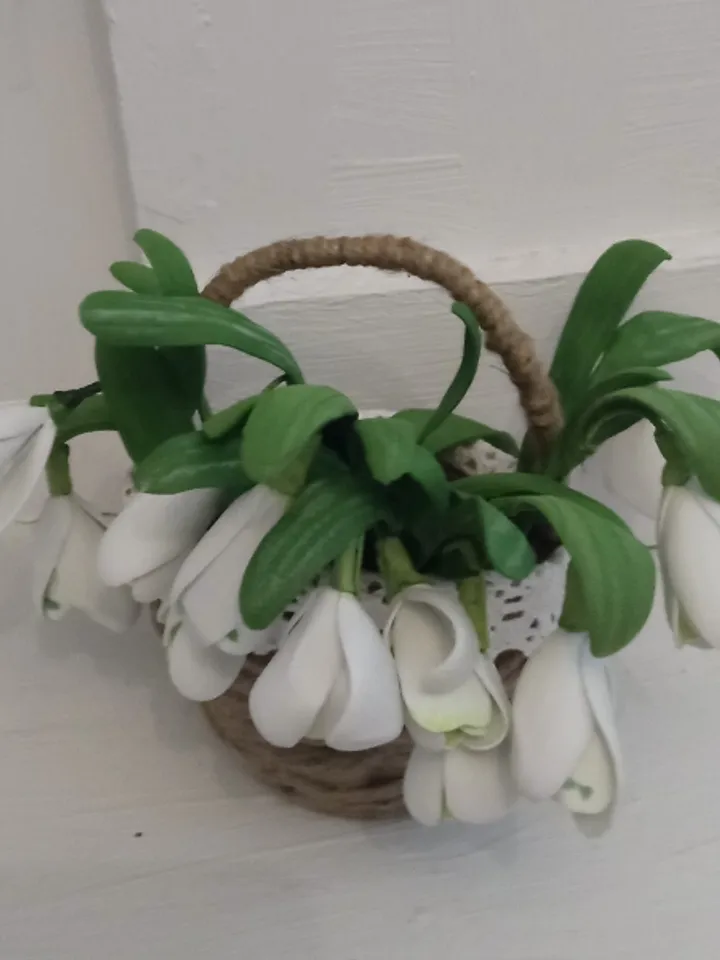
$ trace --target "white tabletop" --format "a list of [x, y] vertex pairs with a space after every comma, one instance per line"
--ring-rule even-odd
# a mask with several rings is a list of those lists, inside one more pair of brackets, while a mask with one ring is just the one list
[[0, 809], [0, 956], [5, 960], [194, 960], [198, 957], [335, 960], [486, 958], [494, 960], [626, 960], [685, 957], [697, 960], [716, 956], [716, 919], [720, 890], [720, 655], [674, 651], [657, 618], [620, 664], [621, 725], [628, 763], [628, 789], [613, 831], [599, 842], [583, 839], [556, 807], [523, 805], [503, 824], [483, 829], [448, 825], [430, 831], [407, 822], [366, 826], [303, 813], [251, 781], [232, 752], [211, 734], [197, 706], [183, 701], [170, 687], [158, 641], [144, 624], [125, 637], [111, 635], [77, 617], [58, 624], [39, 624], [29, 611], [30, 527], [6, 533], [0, 554], [0, 755], [3, 767]]

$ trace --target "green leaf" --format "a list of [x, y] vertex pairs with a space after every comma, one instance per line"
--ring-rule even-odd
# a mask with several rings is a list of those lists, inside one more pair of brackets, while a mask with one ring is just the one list
[[139, 229], [133, 238], [145, 255], [154, 271], [161, 292], [167, 295], [190, 296], [198, 294], [197, 283], [191, 266], [184, 254], [175, 244], [162, 234], [149, 229]]
[[355, 422], [355, 431], [361, 439], [369, 469], [375, 479], [386, 485], [392, 483], [411, 470], [418, 449], [416, 431], [410, 423], [399, 419], [378, 417], [359, 420]]
[[570, 563], [567, 571], [565, 597], [559, 623], [560, 627], [566, 631], [576, 633], [588, 631], [589, 623], [582, 590], [582, 584], [577, 572], [576, 564]]
[[705, 350], [720, 351], [720, 324], [700, 317], [661, 311], [649, 311], [641, 313], [630, 319], [618, 330], [596, 372], [594, 379], [603, 379], [620, 370], [639, 364], [656, 367], [686, 359]]
[[525, 536], [511, 520], [491, 503], [481, 498], [476, 498], [475, 501], [480, 512], [482, 522], [485, 548], [493, 569], [511, 580], [521, 580], [528, 576], [536, 566], [535, 555]]
[[447, 507], [450, 498], [451, 488], [442, 466], [431, 452], [423, 447], [416, 446], [412, 462], [408, 471], [408, 476], [418, 484], [435, 506], [441, 510]]
[[248, 475], [258, 483], [268, 483], [288, 469], [327, 424], [340, 418], [357, 414], [355, 406], [345, 395], [329, 387], [304, 384], [284, 387], [263, 393], [256, 402], [244, 428], [242, 451], [244, 467]]
[[558, 343], [550, 374], [560, 394], [566, 415], [571, 415], [582, 399], [596, 365], [609, 345], [624, 316], [646, 280], [659, 264], [671, 257], [667, 252], [654, 244], [640, 240], [626, 240], [612, 246], [601, 255], [584, 280], [576, 297]]
[[130, 290], [137, 293], [157, 294], [161, 292], [157, 276], [151, 267], [132, 261], [118, 261], [110, 265], [110, 272], [115, 279]]
[[[609, 438], [605, 436], [599, 440], [595, 429], [589, 426], [589, 413], [599, 401], [612, 394], [631, 387], [646, 386], [673, 379], [671, 375], [662, 369], [651, 367], [635, 367], [614, 373], [590, 387], [584, 398], [584, 407], [566, 425], [549, 456], [546, 465], [546, 471], [549, 475], [562, 478], [568, 476], [574, 468], [591, 456], [599, 444]], [[621, 423], [611, 427], [614, 432]]]
[[261, 542], [246, 570], [240, 590], [240, 606], [243, 619], [251, 629], [263, 629], [271, 624], [283, 611], [331, 563], [339, 557], [348, 546], [384, 517], [385, 511], [384, 502], [375, 492], [364, 487], [348, 475], [342, 476], [323, 477], [305, 488], [286, 513]]
[[452, 312], [465, 324], [465, 332], [461, 362], [457, 372], [435, 411], [423, 427], [418, 438], [420, 442], [439, 428], [464, 398], [473, 382], [477, 371], [482, 348], [482, 333], [476, 317], [467, 305], [455, 301], [452, 306]]
[[178, 388], [186, 398], [186, 402], [193, 413], [200, 409], [203, 401], [206, 375], [206, 352], [204, 346], [190, 346], [186, 347], [174, 347], [162, 348], [161, 352], [177, 380]]
[[650, 551], [634, 537], [628, 529], [606, 519], [572, 499], [543, 495], [525, 495], [504, 501], [502, 507], [531, 507], [543, 514], [558, 534], [570, 556], [573, 568], [573, 588], [582, 590], [582, 619], [590, 636], [592, 653], [598, 658], [616, 653], [628, 644], [643, 627], [652, 608], [656, 575], [654, 562]]
[[254, 395], [242, 399], [228, 407], [218, 411], [206, 420], [202, 427], [203, 431], [208, 438], [212, 440], [220, 439], [228, 433], [240, 429], [246, 422], [258, 399], [259, 395]]
[[645, 417], [651, 421], [659, 431], [670, 434], [687, 467], [709, 495], [715, 499], [720, 498], [720, 402], [705, 397], [652, 387], [639, 387], [617, 392], [599, 402], [587, 415], [590, 428], [601, 429], [606, 421], [623, 414], [639, 415], [638, 419]]
[[210, 442], [200, 430], [172, 437], [159, 446], [134, 468], [134, 483], [137, 490], [157, 494], [173, 494], [189, 490], [204, 488], [230, 488], [238, 494], [253, 485], [242, 469], [239, 438], [223, 442]]
[[302, 382], [302, 376], [295, 360], [286, 346], [272, 333], [236, 311], [199, 297], [141, 295], [123, 291], [101, 291], [88, 295], [79, 307], [82, 325], [97, 337], [115, 345], [130, 347], [171, 347], [217, 345], [228, 346], [270, 363], [283, 370], [292, 381]]
[[116, 429], [110, 414], [105, 397], [101, 394], [96, 394], [84, 400], [64, 417], [58, 429], [56, 440], [58, 444], [66, 443], [73, 438], [86, 433], [112, 431]]
[[[425, 436], [422, 444], [430, 451], [437, 454], [461, 445], [468, 444], [481, 440], [515, 457], [519, 456], [519, 449], [515, 440], [510, 434], [495, 429], [475, 420], [456, 414], [451, 414], [442, 425]], [[426, 426], [436, 411], [419, 409], [408, 409], [397, 412], [392, 419], [400, 419], [413, 425], [418, 437], [426, 432]]]
[[499, 498], [514, 497], [528, 495], [548, 495], [573, 502], [578, 506], [595, 513], [602, 519], [629, 530], [623, 520], [607, 507], [582, 493], [572, 489], [560, 482], [543, 475], [526, 473], [511, 473], [509, 474], [490, 474], [468, 477], [455, 481], [451, 485], [452, 489], [458, 493], [471, 495], [494, 501]]
[[132, 460], [137, 462], [143, 459], [159, 445], [172, 436], [190, 431], [192, 427], [192, 410], [174, 372], [161, 352], [151, 348], [115, 346], [98, 339], [96, 343], [95, 358], [98, 375], [110, 415]]

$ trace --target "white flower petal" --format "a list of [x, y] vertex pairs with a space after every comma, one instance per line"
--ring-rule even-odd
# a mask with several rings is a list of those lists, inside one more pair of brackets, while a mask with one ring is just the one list
[[479, 641], [474, 626], [458, 597], [456, 589], [449, 585], [443, 587], [420, 584], [406, 589], [401, 593], [389, 618], [389, 627], [405, 608], [418, 606], [421, 610], [436, 615], [430, 619], [443, 622], [442, 630], [445, 636], [452, 638], [452, 644], [448, 646], [445, 658], [426, 679], [426, 689], [428, 693], [444, 693], [455, 688], [468, 677], [474, 666], [479, 649]]
[[282, 515], [287, 499], [260, 485], [237, 500], [218, 520], [190, 555], [179, 573], [171, 594], [173, 602], [181, 604], [184, 615], [192, 620], [196, 630], [208, 644], [218, 643], [235, 629], [241, 633], [240, 638], [247, 652], [264, 643], [269, 633], [274, 630], [274, 625], [260, 631], [252, 631], [244, 625], [239, 612], [239, 590], [246, 567], [262, 539]]
[[33, 406], [25, 401], [9, 401], [0, 403], [0, 442], [17, 437], [28, 437], [43, 426], [51, 422], [51, 418], [46, 406]]
[[449, 814], [458, 821], [475, 824], [486, 824], [500, 819], [507, 814], [517, 799], [517, 791], [511, 775], [507, 751], [504, 747], [479, 753], [466, 751], [462, 748], [446, 751], [444, 768], [445, 801]]
[[404, 778], [403, 793], [405, 806], [413, 819], [426, 826], [438, 825], [443, 819], [444, 806], [443, 795], [444, 753], [427, 751], [416, 745], [409, 759]]
[[73, 496], [62, 498], [70, 512], [70, 522], [59, 557], [44, 593], [44, 603], [48, 616], [56, 619], [61, 612], [71, 608], [79, 610], [106, 628], [118, 632], [125, 632], [137, 618], [139, 609], [127, 587], [119, 588], [108, 587], [98, 576], [96, 563], [98, 547], [105, 528], [92, 516], [79, 499]]
[[588, 642], [584, 634], [569, 634], [560, 630], [545, 641], [524, 667], [517, 684], [513, 701], [513, 727], [511, 761], [514, 776], [521, 792], [532, 799], [548, 799], [557, 793], [576, 767], [593, 733], [593, 720], [581, 673], [581, 655]]
[[657, 517], [660, 507], [662, 495], [662, 477], [665, 461], [656, 444], [654, 427], [648, 420], [642, 420], [605, 443], [600, 449], [597, 456], [598, 465], [608, 488], [612, 493], [624, 500], [637, 512], [652, 519]]
[[333, 711], [326, 718], [327, 730], [325, 738], [328, 746], [337, 750], [364, 750], [387, 743], [398, 738], [403, 728], [402, 705], [394, 661], [376, 625], [354, 596], [340, 594], [337, 611], [339, 638], [347, 680], [347, 697], [340, 707], [340, 712]]
[[35, 549], [32, 592], [33, 603], [37, 612], [41, 615], [57, 619], [57, 612], [52, 609], [52, 604], [46, 604], [46, 594], [70, 530], [72, 512], [68, 497], [50, 498], [41, 514], [35, 529]]
[[232, 686], [244, 663], [244, 658], [232, 656], [222, 652], [216, 647], [205, 647], [193, 633], [192, 628], [182, 624], [175, 632], [167, 650], [169, 672], [171, 680], [182, 695], [193, 701], [208, 701], [220, 696]]
[[109, 526], [101, 544], [98, 560], [100, 576], [110, 585], [125, 584], [145, 575], [188, 551], [202, 536], [214, 516], [218, 500], [218, 491], [203, 489], [168, 495], [141, 493], [134, 494], [128, 504]]
[[253, 686], [249, 700], [250, 714], [257, 729], [268, 742], [278, 747], [292, 747], [308, 734], [329, 695], [341, 665], [337, 611], [339, 594], [330, 588], [320, 588], [314, 592], [294, 626], [281, 642], [278, 650]]
[[667, 490], [659, 534], [659, 545], [664, 573], [687, 619], [706, 643], [720, 648], [720, 592], [717, 588], [717, 567], [720, 560], [720, 530], [713, 520], [707, 506], [699, 496], [684, 488], [671, 488]]
[[152, 603], [158, 600], [165, 601], [169, 595], [172, 585], [185, 558], [181, 554], [180, 556], [160, 566], [148, 573], [133, 580], [131, 584], [132, 595], [137, 602], [144, 604]]
[[572, 775], [565, 783], [558, 794], [558, 798], [571, 813], [584, 816], [601, 814], [608, 810], [615, 798], [613, 765], [609, 752], [601, 737], [596, 734], [592, 737]]
[[[224, 552], [235, 538], [247, 531], [250, 537], [250, 531], [256, 527], [263, 532], [258, 541], [264, 536], [282, 514], [288, 499], [262, 485], [258, 485], [239, 497], [222, 513], [194, 547], [182, 567], [172, 591], [169, 602], [174, 603], [214, 560]], [[238, 586], [241, 579], [241, 572], [237, 579]]]
[[432, 678], [448, 659], [452, 658], [458, 637], [452, 633], [452, 626], [448, 620], [427, 604], [409, 602], [400, 604], [395, 612], [389, 634], [395, 657], [403, 698], [409, 712], [418, 724], [431, 732], [438, 733], [450, 732], [465, 726], [480, 729], [489, 727], [493, 714], [493, 701], [473, 669], [473, 663], [479, 656], [477, 648], [463, 679], [456, 687], [442, 693], [429, 692], [428, 678]]
[[418, 724], [407, 710], [405, 710], [405, 725], [410, 736], [414, 743], [426, 750], [434, 752], [442, 751], [447, 747], [446, 736], [442, 733], [433, 733]]
[[40, 427], [18, 455], [8, 464], [0, 483], [0, 531], [6, 528], [18, 515], [33, 493], [46, 465], [55, 437], [56, 430], [52, 421], [48, 420]]
[[478, 750], [484, 750], [491, 749], [499, 745], [509, 733], [510, 725], [511, 706], [501, 678], [499, 672], [490, 658], [481, 654], [476, 660], [475, 673], [493, 701], [493, 710], [491, 720], [485, 728], [476, 732], [474, 736], [465, 738], [463, 744], [467, 749]]

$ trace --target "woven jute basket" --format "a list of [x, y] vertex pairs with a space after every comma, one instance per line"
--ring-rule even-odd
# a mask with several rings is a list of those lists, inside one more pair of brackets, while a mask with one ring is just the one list
[[[227, 307], [253, 285], [289, 271], [344, 265], [373, 267], [386, 271], [407, 273], [442, 286], [452, 297], [471, 308], [484, 332], [486, 346], [502, 360], [516, 388], [529, 425], [531, 440], [541, 448], [549, 444], [562, 425], [562, 412], [554, 386], [537, 357], [532, 340], [517, 325], [499, 297], [461, 262], [412, 239], [385, 235], [355, 237], [291, 239], [274, 243], [249, 253], [222, 267], [202, 292], [205, 297]], [[241, 754], [254, 777], [301, 805], [322, 814], [361, 819], [380, 819], [406, 816], [402, 798], [402, 780], [412, 745], [406, 733], [391, 744], [363, 752], [341, 753], [309, 740], [289, 749], [275, 748], [261, 738], [250, 719], [248, 704], [249, 691], [267, 662], [267, 657], [251, 656], [229, 692], [202, 706], [216, 732]], [[521, 652], [504, 650], [495, 660], [510, 694], [525, 658]]]

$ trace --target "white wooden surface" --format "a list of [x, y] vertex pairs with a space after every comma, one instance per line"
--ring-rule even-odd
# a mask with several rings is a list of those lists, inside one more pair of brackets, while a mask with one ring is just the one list
[[112, 20], [111, 33], [139, 220], [172, 232], [194, 258], [212, 267], [254, 245], [297, 234], [383, 231], [412, 233], [483, 267], [559, 259], [563, 273], [579, 250], [585, 262], [605, 244], [628, 235], [651, 236], [704, 249], [718, 249], [720, 127], [716, 121], [720, 87], [720, 18], [714, 0], [315, 0], [103, 0]]
[[2, 538], [0, 588], [0, 753], [3, 759], [0, 842], [0, 955], [9, 960], [137, 960], [254, 957], [347, 960], [491, 956], [495, 960], [635, 960], [642, 958], [709, 960], [717, 955], [716, 914], [720, 844], [720, 778], [715, 731], [720, 728], [720, 656], [674, 652], [664, 630], [654, 624], [622, 659], [619, 687], [624, 704], [621, 723], [629, 770], [628, 791], [613, 831], [601, 841], [586, 841], [553, 806], [522, 806], [505, 822], [484, 830], [448, 825], [431, 831], [407, 823], [364, 825], [319, 817], [294, 808], [250, 781], [233, 754], [210, 733], [198, 708], [180, 699], [170, 687], [158, 642], [145, 625], [121, 639], [78, 620], [42, 627], [30, 616], [27, 599], [29, 530], [26, 526]]

